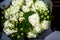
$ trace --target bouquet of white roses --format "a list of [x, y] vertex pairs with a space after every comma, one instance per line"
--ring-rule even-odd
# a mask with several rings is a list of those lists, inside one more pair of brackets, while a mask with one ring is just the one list
[[38, 35], [38, 33], [41, 33], [48, 28], [50, 21], [51, 17], [49, 7], [48, 9], [48, 4], [41, 0], [12, 0], [11, 4], [9, 8], [5, 10], [4, 15], [5, 19], [3, 31], [13, 39], [11, 40], [24, 40], [24, 38], [25, 36], [29, 38], [36, 38]]

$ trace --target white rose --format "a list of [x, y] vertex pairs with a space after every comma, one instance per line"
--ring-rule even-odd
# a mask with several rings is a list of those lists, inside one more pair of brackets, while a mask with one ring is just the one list
[[10, 14], [14, 14], [18, 12], [20, 8], [19, 6], [10, 6]]
[[6, 20], [4, 24], [4, 28], [9, 27], [14, 27], [14, 24], [10, 23], [9, 20]]
[[33, 0], [26, 0], [26, 4], [29, 8], [33, 3]]
[[36, 9], [41, 10], [39, 11], [43, 10], [47, 10], [47, 8], [46, 4], [42, 1], [36, 1], [34, 5], [35, 5]]
[[16, 13], [15, 16], [17, 19], [19, 17], [19, 13]]
[[8, 19], [10, 15], [6, 13], [4, 14], [6, 15], [4, 15], [6, 19]]
[[35, 26], [33, 29], [34, 32], [36, 33], [40, 33], [41, 31], [41, 27], [39, 26]]
[[18, 32], [16, 30], [4, 29], [2, 30], [8, 35], [12, 34], [13, 33]]
[[37, 12], [36, 11], [35, 5], [32, 5], [31, 11]]
[[34, 14], [28, 17], [28, 21], [33, 25], [31, 26], [35, 26], [39, 23], [39, 19], [40, 19], [37, 13], [35, 14]]
[[24, 13], [22, 12], [20, 12], [19, 15], [21, 17], [23, 17]]
[[24, 0], [12, 0], [12, 5], [15, 6], [20, 5], [18, 6], [22, 5]]
[[28, 32], [27, 38], [28, 37], [29, 38], [33, 38], [31, 37], [36, 38], [36, 34], [35, 34], [32, 32]]
[[43, 29], [47, 29], [49, 25], [49, 21], [44, 20], [41, 24], [41, 25]]
[[19, 21], [21, 22], [26, 18], [23, 17], [19, 17]]
[[23, 12], [29, 12], [30, 10], [28, 6], [23, 6], [22, 8]]
[[13, 21], [17, 21], [17, 17], [15, 15], [11, 15], [9, 20]]
[[5, 12], [6, 15], [13, 15], [18, 12], [20, 8], [17, 6], [18, 7], [12, 6], [9, 7], [11, 8], [8, 8]]

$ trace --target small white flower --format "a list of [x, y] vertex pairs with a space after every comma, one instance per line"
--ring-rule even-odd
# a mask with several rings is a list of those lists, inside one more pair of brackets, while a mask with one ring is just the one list
[[28, 17], [28, 21], [33, 25], [31, 26], [37, 26], [35, 25], [39, 23], [39, 19], [40, 19], [37, 13], [35, 14], [34, 14]]
[[24, 0], [13, 0], [12, 3], [13, 7], [14, 6], [20, 5], [18, 6], [22, 5]]
[[2, 30], [8, 35], [12, 34], [13, 33], [18, 32], [16, 30], [4, 29]]
[[22, 12], [20, 12], [19, 15], [21, 17], [23, 17], [24, 13]]
[[36, 1], [35, 4], [34, 4], [37, 10], [40, 10], [41, 13], [41, 10], [47, 10], [47, 8], [46, 4], [42, 1]]
[[19, 21], [21, 22], [26, 18], [23, 17], [19, 17]]
[[26, 4], [29, 8], [33, 3], [33, 0], [26, 0]]
[[31, 11], [37, 12], [36, 11], [35, 5], [32, 5]]
[[16, 6], [16, 1], [14, 0], [12, 0], [12, 5], [14, 5], [15, 4]]
[[5, 15], [4, 15], [6, 19], [8, 19], [10, 15], [5, 13]]
[[19, 13], [16, 13], [15, 16], [17, 20], [19, 16]]
[[43, 29], [47, 29], [49, 25], [49, 21], [44, 20], [41, 24], [41, 25]]
[[36, 8], [41, 7], [45, 6], [44, 5], [44, 2], [42, 1], [36, 1], [35, 4]]
[[20, 6], [11, 6], [10, 9], [10, 14], [14, 14], [18, 12], [20, 8], [18, 7]]
[[37, 26], [33, 28], [33, 31], [36, 33], [40, 33], [41, 31], [41, 27]]
[[14, 24], [10, 23], [9, 20], [6, 20], [4, 24], [4, 28], [9, 27], [14, 27]]
[[22, 8], [23, 12], [29, 12], [30, 10], [28, 6], [23, 6]]
[[9, 6], [11, 7], [9, 8], [5, 11], [5, 14], [9, 15], [13, 15], [18, 12], [20, 8], [17, 6], [18, 7], [13, 6]]
[[9, 20], [13, 21], [17, 21], [17, 17], [15, 15], [11, 15]]
[[10, 9], [9, 7], [6, 11], [5, 9], [5, 15], [9, 15]]
[[28, 37], [29, 38], [33, 38], [31, 37], [36, 38], [36, 34], [35, 34], [32, 32], [28, 32], [27, 38]]

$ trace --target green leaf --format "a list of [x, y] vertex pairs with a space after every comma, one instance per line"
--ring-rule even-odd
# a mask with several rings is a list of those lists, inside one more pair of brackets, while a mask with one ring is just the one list
[[34, 4], [37, 0], [33, 0]]

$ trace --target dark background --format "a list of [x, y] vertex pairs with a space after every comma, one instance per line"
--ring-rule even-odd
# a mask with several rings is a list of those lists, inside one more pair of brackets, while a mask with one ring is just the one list
[[54, 17], [52, 20], [51, 24], [51, 28], [53, 31], [56, 30], [60, 31], [60, 0], [52, 0], [53, 4], [53, 7], [52, 14]]

